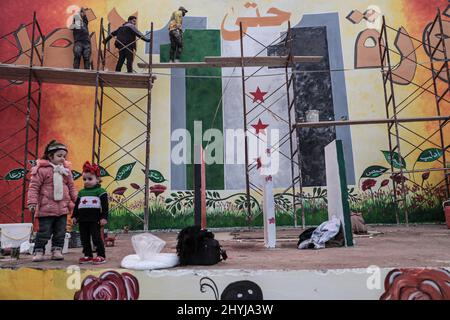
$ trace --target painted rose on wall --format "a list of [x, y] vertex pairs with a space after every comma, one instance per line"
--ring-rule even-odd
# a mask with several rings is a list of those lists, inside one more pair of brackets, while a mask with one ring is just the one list
[[380, 298], [380, 300], [450, 300], [450, 272], [444, 269], [433, 269], [415, 268], [413, 269], [395, 269], [389, 272], [385, 279], [385, 292]]
[[90, 275], [83, 280], [80, 290], [75, 293], [74, 300], [137, 300], [139, 296], [139, 284], [137, 279], [132, 275], [128, 273], [123, 273], [121, 274], [115, 271], [106, 271], [97, 278], [97, 277]]

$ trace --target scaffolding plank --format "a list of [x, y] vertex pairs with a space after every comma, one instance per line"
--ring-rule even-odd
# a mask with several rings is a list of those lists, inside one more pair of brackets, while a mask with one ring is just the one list
[[[205, 57], [203, 62], [188, 62], [166, 63], [156, 63], [152, 64], [152, 69], [171, 68], [220, 68], [241, 67], [241, 57]], [[288, 56], [258, 56], [256, 57], [244, 57], [244, 66], [249, 67], [282, 67], [286, 65]], [[293, 56], [292, 58], [294, 63], [303, 63], [320, 62], [323, 56]], [[148, 68], [148, 63], [138, 63], [139, 68]]]
[[[34, 77], [33, 76], [33, 81], [37, 81], [38, 78], [41, 82], [48, 83], [87, 86], [95, 86], [96, 84], [97, 71], [94, 70], [57, 68], [43, 67], [36, 66], [32, 68]], [[138, 88], [147, 89], [148, 85], [148, 73], [124, 73], [104, 71], [100, 71], [99, 73], [105, 87], [130, 88]], [[30, 66], [4, 64], [0, 64], [0, 79], [13, 80], [28, 81]]]
[[408, 118], [386, 119], [370, 119], [352, 120], [330, 121], [308, 122], [298, 122], [292, 126], [299, 128], [306, 127], [318, 127], [339, 126], [352, 125], [375, 124], [397, 123], [408, 122], [415, 122], [438, 121], [445, 121], [450, 119], [450, 116], [436, 116], [432, 117], [422, 117]]

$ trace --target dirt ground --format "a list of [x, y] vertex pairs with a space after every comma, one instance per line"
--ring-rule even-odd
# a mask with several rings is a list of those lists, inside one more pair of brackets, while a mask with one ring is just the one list
[[[176, 269], [188, 268], [193, 269], [239, 269], [256, 270], [260, 269], [285, 270], [330, 269], [351, 268], [365, 268], [371, 265], [376, 265], [380, 267], [437, 267], [450, 266], [450, 230], [444, 225], [410, 225], [409, 227], [403, 226], [369, 226], [369, 235], [359, 236], [354, 236], [355, 246], [348, 248], [330, 248], [318, 250], [298, 250], [296, 246], [301, 228], [278, 228], [277, 233], [277, 248], [273, 249], [264, 248], [263, 229], [244, 230], [246, 229], [228, 231], [214, 230], [216, 238], [227, 251], [228, 259], [213, 266], [199, 266], [177, 267]], [[40, 269], [59, 268], [64, 268], [70, 265], [78, 264], [78, 259], [81, 255], [81, 248], [69, 249], [64, 261], [53, 261], [49, 260], [38, 263], [32, 263], [30, 255], [21, 254], [20, 259], [12, 262], [0, 258], [0, 268], [13, 268], [28, 267]], [[107, 247], [107, 263], [99, 266], [89, 265], [82, 265], [81, 268], [98, 269], [120, 268], [120, 263], [123, 257], [134, 253], [131, 242], [132, 233], [118, 235], [114, 247]], [[154, 234], [167, 242], [163, 252], [175, 253], [177, 232], [154, 232]]]

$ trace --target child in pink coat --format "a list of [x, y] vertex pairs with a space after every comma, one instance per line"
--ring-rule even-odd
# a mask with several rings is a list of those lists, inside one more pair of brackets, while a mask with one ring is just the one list
[[62, 250], [65, 238], [67, 218], [70, 202], [75, 202], [77, 198], [77, 192], [74, 185], [70, 164], [66, 159], [68, 151], [66, 146], [53, 140], [46, 146], [44, 155], [31, 170], [31, 179], [28, 192], [28, 208], [32, 213], [36, 212], [36, 217], [39, 222], [39, 228], [36, 236], [33, 261], [38, 262], [44, 260], [45, 248], [48, 241], [52, 238], [52, 260], [63, 260]]

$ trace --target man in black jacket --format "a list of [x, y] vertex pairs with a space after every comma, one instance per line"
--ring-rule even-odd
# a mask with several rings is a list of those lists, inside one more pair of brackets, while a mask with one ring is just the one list
[[126, 58], [127, 62], [127, 72], [132, 74], [133, 70], [133, 66], [134, 54], [136, 50], [136, 37], [150, 43], [150, 39], [146, 37], [136, 28], [137, 20], [136, 16], [130, 16], [127, 23], [124, 24], [116, 30], [114, 31], [104, 40], [105, 44], [110, 41], [113, 36], [116, 37], [115, 47], [119, 49], [119, 57], [116, 68], [116, 72], [120, 72], [125, 61]]
[[89, 32], [88, 25], [88, 19], [85, 13], [86, 8], [81, 8], [79, 13], [74, 15], [73, 22], [70, 28], [73, 32], [74, 40], [73, 50], [74, 54], [74, 63], [73, 65], [74, 69], [79, 69], [80, 65], [81, 57], [83, 57], [84, 65], [84, 69], [90, 69], [91, 45]]

